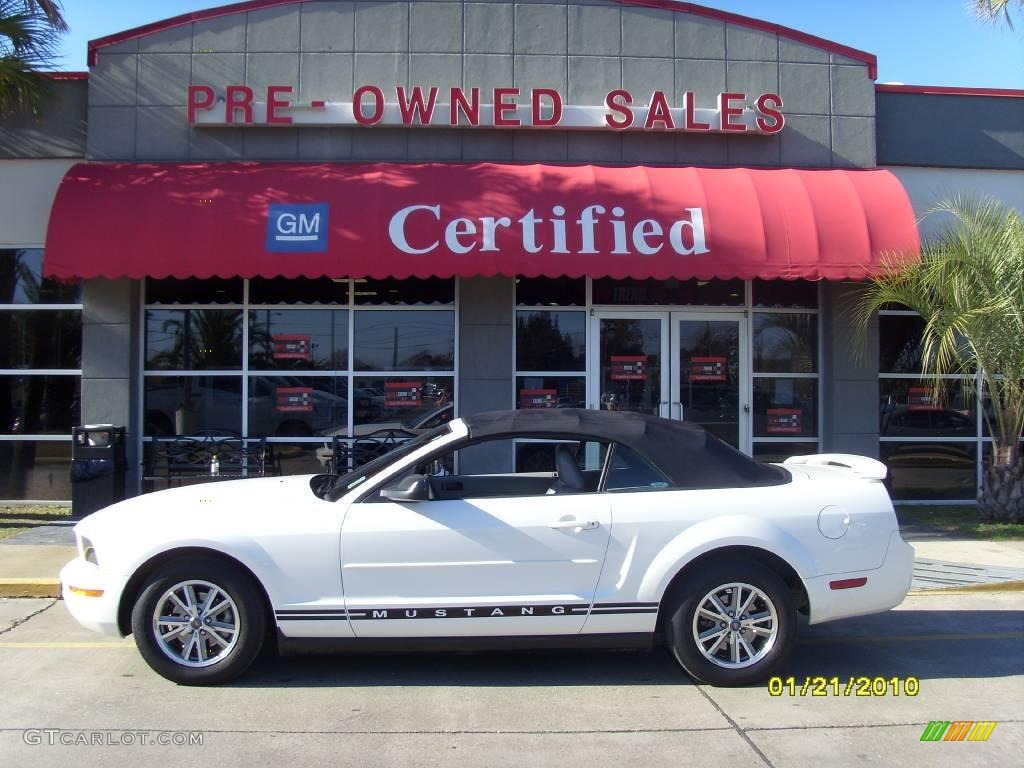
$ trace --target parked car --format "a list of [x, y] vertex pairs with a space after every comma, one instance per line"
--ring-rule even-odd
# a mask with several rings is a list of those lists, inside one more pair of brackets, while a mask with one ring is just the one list
[[[324, 475], [246, 480], [168, 490], [120, 502], [83, 520], [75, 528], [79, 553], [61, 572], [65, 605], [83, 626], [113, 635], [133, 635], [143, 658], [162, 676], [185, 685], [233, 680], [250, 666], [269, 633], [276, 635], [278, 650], [564, 645], [666, 645], [681, 666], [695, 678], [717, 685], [741, 685], [763, 680], [780, 668], [795, 645], [798, 613], [815, 623], [887, 610], [902, 601], [909, 587], [914, 554], [902, 538], [884, 485], [885, 467], [871, 458], [841, 455], [799, 456], [778, 465], [761, 465], [693, 425], [628, 412], [548, 409], [492, 412], [446, 422], [344, 476]], [[522, 439], [555, 441], [556, 472], [511, 472], [511, 447]]]

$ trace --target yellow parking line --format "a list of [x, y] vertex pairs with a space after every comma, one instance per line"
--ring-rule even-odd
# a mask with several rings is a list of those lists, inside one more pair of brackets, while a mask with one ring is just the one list
[[53, 642], [0, 642], [0, 648], [37, 649], [64, 649], [87, 648], [135, 648], [134, 643], [130, 641], [97, 641], [61, 642], [55, 641]]
[[995, 632], [993, 633], [959, 634], [930, 634], [908, 635], [878, 636], [858, 636], [811, 638], [798, 641], [802, 644], [828, 644], [910, 642], [934, 641], [1005, 640], [1016, 639], [1014, 640], [1024, 639], [1024, 632]]

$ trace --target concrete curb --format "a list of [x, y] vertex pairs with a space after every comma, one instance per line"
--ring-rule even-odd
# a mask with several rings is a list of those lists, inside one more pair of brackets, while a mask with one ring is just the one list
[[907, 596], [920, 596], [981, 593], [1004, 592], [1024, 592], [1024, 580], [1010, 580], [1008, 581], [961, 585], [956, 586], [923, 590], [918, 589], [909, 591]]
[[5, 598], [59, 598], [61, 594], [61, 585], [59, 579], [33, 578], [2, 578], [0, 582], [0, 597]]

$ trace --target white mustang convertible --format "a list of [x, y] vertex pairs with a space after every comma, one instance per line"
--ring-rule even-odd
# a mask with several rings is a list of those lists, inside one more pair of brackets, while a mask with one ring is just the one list
[[844, 455], [797, 456], [780, 465], [760, 465], [693, 425], [631, 413], [559, 409], [496, 412], [458, 419], [430, 431], [344, 476], [325, 475], [243, 480], [181, 488], [133, 498], [100, 511], [76, 525], [79, 554], [62, 572], [63, 598], [71, 613], [86, 627], [114, 635], [133, 635], [145, 660], [164, 677], [182, 684], [224, 683], [245, 671], [269, 639], [282, 652], [342, 650], [665, 644], [690, 676], [717, 685], [744, 685], [772, 676], [794, 648], [799, 612], [813, 623], [888, 610], [902, 601], [910, 585], [913, 551], [902, 539], [883, 480], [886, 467], [869, 458]]

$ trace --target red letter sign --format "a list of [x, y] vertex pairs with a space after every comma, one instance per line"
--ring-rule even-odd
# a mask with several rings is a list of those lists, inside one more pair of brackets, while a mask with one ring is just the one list
[[436, 100], [438, 87], [430, 87], [428, 99], [424, 102], [422, 88], [418, 86], [412, 87], [411, 99], [407, 98], [405, 88], [397, 85], [396, 91], [401, 112], [403, 125], [411, 125], [414, 117], [420, 125], [429, 125]]
[[784, 127], [785, 119], [781, 111], [784, 103], [778, 94], [766, 93], [759, 96], [756, 103], [757, 111], [762, 114], [756, 118], [756, 124], [762, 132], [769, 135], [779, 133]]
[[475, 126], [479, 125], [480, 102], [479, 87], [470, 88], [471, 98], [468, 102], [464, 92], [461, 88], [452, 88], [450, 96], [450, 113], [449, 124], [457, 127], [459, 119], [458, 115], [460, 111], [466, 118], [469, 124]]
[[696, 105], [694, 92], [687, 91], [684, 96], [685, 102], [684, 106], [685, 110], [685, 118], [684, 125], [686, 131], [711, 131], [711, 124], [703, 122], [698, 122], [695, 117]]
[[[720, 115], [721, 127], [721, 131], [742, 132], [747, 131], [747, 126], [743, 123], [733, 123], [732, 117], [742, 116], [743, 112], [743, 108], [742, 103], [745, 99], [745, 94], [741, 93], [727, 93], [720, 93], [718, 98]], [[737, 100], [741, 101], [741, 106], [737, 107], [733, 107], [731, 103]]]
[[253, 121], [253, 116], [252, 101], [254, 97], [253, 91], [250, 87], [242, 85], [229, 85], [226, 89], [226, 122], [230, 124], [234, 123], [235, 110], [240, 108], [243, 112], [243, 122], [250, 125]]
[[[609, 112], [605, 117], [606, 122], [609, 127], [616, 129], [624, 129], [628, 128], [632, 125], [634, 117], [633, 113], [630, 107], [632, 101], [632, 97], [629, 91], [620, 89], [611, 91], [607, 96], [605, 102]], [[611, 112], [618, 113], [622, 117], [616, 118]]]
[[[532, 92], [532, 125], [535, 127], [547, 127], [559, 125], [563, 112], [563, 105], [561, 96], [557, 90], [546, 88], [535, 88]], [[550, 99], [552, 106], [552, 113], [550, 117], [546, 118], [542, 118], [541, 102], [541, 98], [546, 96]]]
[[266, 120], [267, 124], [291, 124], [293, 119], [289, 116], [279, 115], [277, 110], [288, 108], [290, 105], [288, 98], [282, 99], [277, 98], [277, 94], [289, 94], [293, 91], [291, 86], [271, 86], [267, 87], [267, 111]]
[[[381, 89], [376, 86], [366, 85], [357, 89], [354, 95], [353, 112], [355, 120], [361, 125], [366, 126], [371, 126], [379, 123], [383, 116], [384, 110], [384, 97]], [[364, 115], [362, 108], [362, 102], [363, 96], [368, 93], [371, 94], [374, 100], [374, 109], [370, 116]]]
[[496, 127], [519, 126], [521, 122], [518, 117], [505, 117], [505, 114], [509, 112], [515, 113], [517, 106], [514, 102], [510, 103], [504, 101], [505, 96], [518, 96], [519, 92], [519, 88], [494, 88], [494, 124]]
[[647, 131], [655, 127], [655, 123], [660, 123], [662, 128], [672, 130], [675, 126], [664, 92], [656, 90], [652, 95], [644, 126]]
[[187, 114], [188, 122], [190, 125], [195, 123], [197, 110], [208, 110], [214, 105], [215, 94], [212, 87], [204, 85], [189, 85], [187, 93], [187, 101], [188, 105]]

